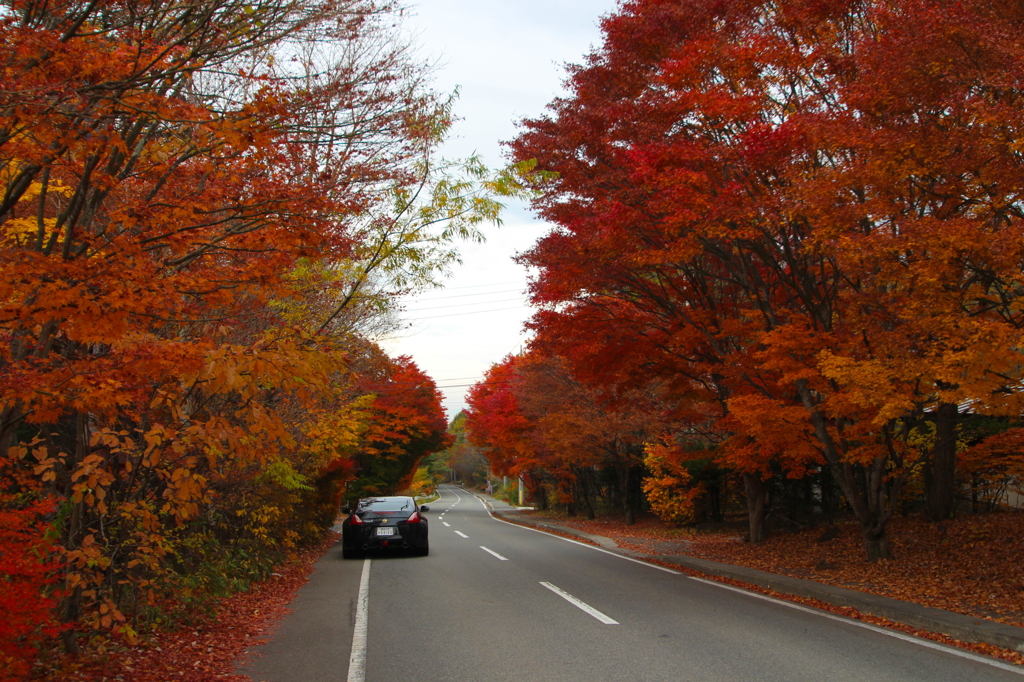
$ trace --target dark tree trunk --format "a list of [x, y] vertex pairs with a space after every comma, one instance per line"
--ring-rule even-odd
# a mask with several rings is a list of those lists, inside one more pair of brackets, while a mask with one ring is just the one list
[[763, 542], [767, 537], [767, 530], [765, 524], [765, 519], [768, 496], [768, 489], [759, 473], [743, 473], [744, 488], [747, 502], [749, 526], [749, 543], [756, 544]]
[[547, 491], [543, 480], [538, 480], [536, 485], [537, 495], [536, 506], [541, 511], [547, 511], [549, 508]]
[[925, 515], [929, 520], [939, 522], [950, 519], [954, 511], [955, 495], [956, 436], [956, 430], [959, 414], [957, 404], [941, 403], [935, 413], [935, 442], [929, 459], [924, 468], [925, 492]]
[[[80, 615], [82, 588], [77, 586], [65, 596], [61, 621], [65, 626], [61, 631], [61, 638], [66, 652], [73, 655], [78, 655], [80, 650], [74, 625]], [[82, 502], [73, 503], [71, 514], [67, 526], [67, 533], [66, 546], [69, 550], [78, 548], [79, 544], [82, 521]]]
[[864, 545], [869, 561], [876, 561], [879, 559], [890, 557], [889, 545], [886, 530], [884, 526], [880, 528], [863, 529]]
[[632, 502], [631, 485], [631, 480], [632, 466], [626, 465], [622, 467], [620, 474], [621, 478], [622, 498], [626, 525], [631, 525], [635, 524], [635, 510]]
[[66, 598], [62, 620], [66, 626], [60, 633], [61, 639], [66, 653], [77, 656], [80, 652], [80, 647], [77, 638], [77, 634], [74, 628], [74, 623], [78, 620], [80, 613], [80, 606], [82, 594], [82, 589], [78, 586]]
[[[61, 638], [66, 652], [73, 655], [79, 654], [80, 650], [74, 625], [80, 616], [82, 595], [82, 587], [74, 587], [64, 598], [61, 621], [65, 625], [61, 632]], [[78, 549], [82, 540], [83, 528], [87, 522], [83, 517], [84, 511], [83, 502], [73, 502], [66, 527], [64, 545], [69, 551]], [[74, 458], [66, 465], [69, 471], [73, 470], [76, 464], [84, 459], [88, 451], [86, 413], [78, 412], [75, 419]], [[54, 449], [51, 443], [49, 449]], [[67, 490], [69, 497], [71, 491]]]
[[724, 518], [722, 510], [722, 491], [721, 478], [716, 476], [708, 487], [708, 498], [710, 515], [712, 522], [718, 523], [722, 522]]
[[585, 468], [578, 472], [578, 484], [582, 505], [589, 520], [594, 520], [596, 516], [593, 504], [591, 493], [592, 488], [591, 483], [592, 472], [589, 468]]
[[[887, 475], [893, 462], [891, 448], [887, 454], [881, 455], [864, 467], [854, 466], [845, 456], [848, 445], [843, 438], [843, 422], [837, 419], [833, 425], [839, 437], [834, 437], [828, 419], [819, 407], [819, 400], [809, 388], [806, 380], [800, 379], [796, 384], [801, 399], [808, 411], [812, 425], [833, 478], [857, 519], [864, 537], [868, 560], [873, 561], [890, 556], [886, 530], [907, 475], [905, 470], [889, 479]], [[888, 439], [891, 435], [888, 424], [883, 435]]]
[[834, 499], [831, 472], [828, 466], [823, 466], [820, 470], [819, 475], [821, 498], [821, 511], [827, 525], [834, 526]]

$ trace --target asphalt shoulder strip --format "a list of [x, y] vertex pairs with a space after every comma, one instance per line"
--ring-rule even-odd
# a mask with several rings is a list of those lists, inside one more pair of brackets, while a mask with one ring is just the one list
[[[526, 518], [515, 510], [501, 510], [488, 506], [494, 515], [507, 521], [585, 539], [597, 544], [604, 549], [632, 559], [652, 559], [709, 575], [727, 578], [793, 596], [818, 600], [839, 607], [849, 607], [866, 614], [887, 618], [898, 623], [949, 636], [965, 642], [984, 643], [1024, 653], [1024, 628], [977, 618], [949, 611], [804, 579], [780, 575], [760, 570], [683, 555], [650, 555], [621, 548], [610, 538], [585, 532], [547, 520]], [[477, 494], [486, 504], [490, 500]]]

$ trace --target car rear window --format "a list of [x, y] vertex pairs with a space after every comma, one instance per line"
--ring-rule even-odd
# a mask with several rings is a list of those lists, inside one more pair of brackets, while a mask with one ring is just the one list
[[394, 512], [410, 510], [414, 508], [413, 501], [409, 498], [383, 498], [381, 499], [365, 500], [361, 501], [359, 508], [359, 512], [371, 512], [375, 513], [388, 512]]

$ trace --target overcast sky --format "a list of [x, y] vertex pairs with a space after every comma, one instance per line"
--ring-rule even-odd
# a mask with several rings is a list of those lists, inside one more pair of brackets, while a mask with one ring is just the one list
[[[479, 153], [493, 169], [504, 164], [500, 142], [515, 137], [517, 120], [539, 115], [553, 98], [563, 93], [564, 64], [581, 62], [585, 54], [600, 43], [599, 18], [615, 9], [615, 0], [422, 0], [412, 5], [413, 16], [406, 22], [424, 56], [437, 62], [436, 88], [447, 93], [460, 88], [455, 114], [461, 118], [443, 152], [448, 159]], [[462, 246], [464, 265], [456, 268], [443, 290], [431, 291], [409, 301], [405, 317], [408, 328], [381, 343], [391, 355], [408, 355], [441, 386], [449, 419], [465, 407], [464, 394], [490, 365], [519, 350], [526, 337], [521, 326], [531, 313], [525, 302], [526, 271], [511, 260], [515, 253], [528, 249], [548, 229], [520, 205], [508, 205], [502, 228], [486, 228], [487, 244]]]

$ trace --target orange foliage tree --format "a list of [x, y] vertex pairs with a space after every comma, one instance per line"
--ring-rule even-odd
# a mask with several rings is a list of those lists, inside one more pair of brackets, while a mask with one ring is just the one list
[[[495, 186], [475, 159], [456, 167], [435, 160], [435, 149], [451, 123], [450, 101], [424, 86], [423, 72], [394, 32], [397, 4], [359, 0], [294, 4], [265, 1], [209, 0], [151, 4], [17, 0], [0, 17], [0, 59], [5, 73], [0, 101], [0, 464], [15, 483], [3, 509], [17, 515], [40, 500], [53, 501], [56, 511], [32, 526], [37, 540], [50, 531], [62, 549], [64, 595], [60, 614], [67, 649], [77, 651], [76, 629], [107, 631], [132, 640], [157, 612], [265, 574], [281, 553], [330, 524], [342, 481], [355, 475], [351, 457], [374, 421], [414, 413], [408, 402], [381, 409], [352, 373], [348, 356], [361, 331], [386, 317], [393, 295], [423, 287], [455, 257], [450, 244], [458, 237], [478, 238], [477, 223], [496, 218]], [[428, 388], [422, 421], [403, 436], [429, 449], [434, 405]], [[407, 360], [393, 362], [395, 375], [424, 378]], [[315, 502], [318, 513], [294, 513]]]
[[[483, 448], [495, 473], [523, 476], [542, 505], [546, 503], [548, 485], [571, 514], [581, 509], [591, 518], [595, 516], [594, 499], [603, 487], [608, 487], [608, 503], [620, 507], [631, 524], [639, 506], [640, 478], [644, 444], [662, 430], [655, 392], [635, 387], [619, 396], [608, 395], [598, 386], [586, 384], [571, 372], [567, 359], [533, 350], [524, 355], [507, 359], [489, 370], [484, 380], [469, 391], [468, 430], [472, 441]], [[602, 470], [615, 480], [614, 486], [602, 486], [595, 474]]]
[[[536, 159], [540, 169], [557, 173], [535, 205], [558, 228], [522, 259], [540, 270], [533, 297], [551, 310], [538, 316], [538, 328], [557, 318], [603, 320], [612, 346], [659, 350], [682, 392], [705, 387], [701, 402], [718, 402], [716, 429], [729, 440], [723, 452], [751, 474], [774, 459], [799, 477], [803, 468], [824, 463], [861, 526], [868, 558], [888, 556], [886, 529], [911, 474], [925, 468], [929, 514], [936, 518], [950, 512], [957, 406], [970, 401], [976, 411], [1019, 415], [1019, 286], [1022, 215], [1015, 197], [1022, 183], [1012, 141], [1022, 113], [1014, 81], [1024, 51], [1012, 34], [1018, 8], [1003, 14], [984, 2], [945, 3], [725, 2], [635, 0], [604, 20], [605, 44], [570, 74], [572, 96], [554, 101], [550, 116], [530, 121], [512, 147], [516, 159]], [[931, 421], [936, 427], [934, 447], [923, 452], [914, 439]]]
[[421, 371], [409, 357], [389, 358], [372, 348], [374, 368], [367, 367], [359, 375], [359, 392], [372, 401], [365, 406], [367, 424], [351, 457], [359, 479], [348, 489], [348, 496], [353, 499], [363, 496], [390, 495], [409, 487], [419, 463], [426, 455], [446, 449], [453, 442], [441, 404], [442, 396], [433, 380]]

